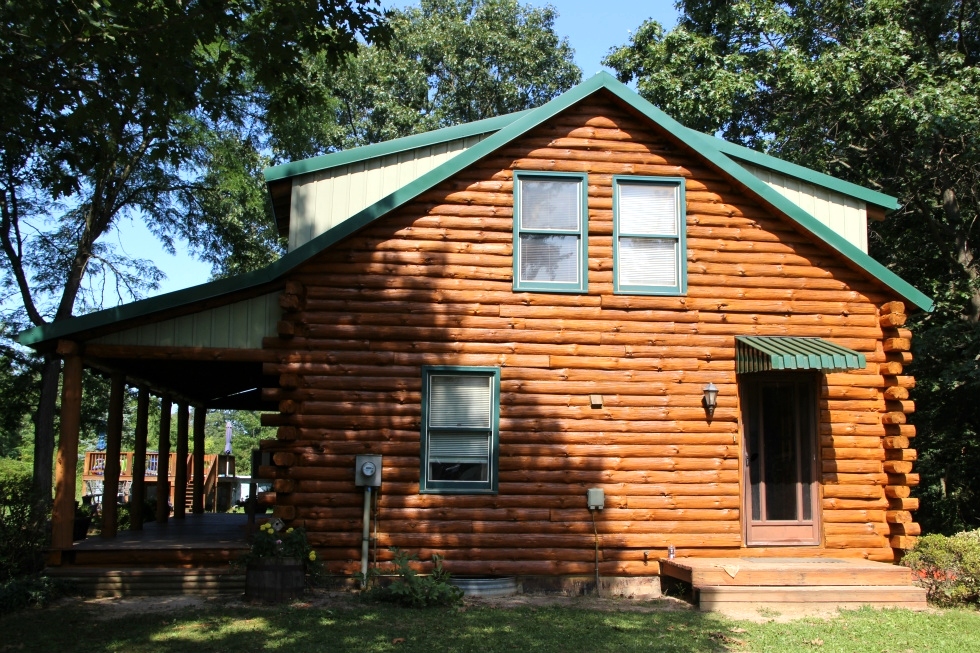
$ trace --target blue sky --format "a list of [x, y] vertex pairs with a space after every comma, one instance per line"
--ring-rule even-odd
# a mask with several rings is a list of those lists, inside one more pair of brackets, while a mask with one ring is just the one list
[[[524, 4], [541, 7], [551, 4], [559, 14], [555, 22], [555, 31], [561, 37], [566, 37], [575, 52], [575, 60], [587, 78], [604, 69], [600, 62], [608, 53], [610, 49], [627, 43], [631, 32], [647, 19], [657, 20], [668, 29], [675, 25], [678, 15], [672, 0], [523, 0]], [[125, 250], [128, 255], [152, 260], [167, 275], [156, 295], [207, 282], [210, 274], [210, 266], [202, 263], [183, 251], [178, 251], [176, 256], [165, 252], [154, 237], [137, 221], [132, 221], [108, 237]], [[401, 7], [417, 4], [400, 0], [382, 0], [385, 7]], [[601, 15], [597, 16], [597, 10], [601, 10]]]

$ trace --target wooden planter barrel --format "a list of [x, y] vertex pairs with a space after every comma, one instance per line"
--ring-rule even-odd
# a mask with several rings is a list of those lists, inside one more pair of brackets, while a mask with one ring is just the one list
[[299, 597], [305, 589], [305, 569], [304, 562], [297, 558], [263, 558], [248, 562], [246, 569], [246, 576], [245, 599], [251, 601], [257, 601], [269, 603], [278, 603], [288, 601]]

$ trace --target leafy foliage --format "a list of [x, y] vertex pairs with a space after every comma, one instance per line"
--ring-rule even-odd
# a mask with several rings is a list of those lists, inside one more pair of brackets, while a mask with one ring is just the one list
[[0, 342], [0, 395], [3, 399], [0, 403], [0, 457], [20, 458], [30, 411], [37, 403], [37, 384], [40, 372], [37, 360], [12, 347], [7, 346]]
[[46, 516], [32, 500], [32, 470], [22, 462], [0, 458], [0, 582], [5, 584], [15, 579], [39, 572], [43, 565], [41, 553], [46, 539]]
[[[333, 102], [299, 112], [296, 118], [306, 123], [318, 119], [323, 128], [305, 148], [302, 142], [290, 141], [285, 129], [273, 134], [283, 149], [310, 155], [320, 153], [323, 147], [344, 149], [536, 107], [577, 84], [582, 74], [573, 61], [573, 52], [566, 39], [560, 39], [554, 31], [555, 10], [551, 7], [537, 8], [510, 0], [421, 0], [419, 6], [392, 10], [387, 17], [393, 34], [388, 47], [362, 45], [357, 54], [331, 78]], [[330, 118], [310, 115], [315, 110]]]
[[394, 571], [398, 578], [386, 586], [376, 586], [370, 590], [369, 597], [379, 600], [396, 603], [409, 607], [420, 608], [438, 606], [454, 606], [462, 601], [463, 591], [450, 583], [450, 574], [443, 568], [441, 555], [432, 555], [433, 569], [430, 575], [421, 575], [412, 567], [411, 562], [419, 560], [416, 554], [409, 554], [396, 547], [392, 547]]
[[24, 609], [30, 607], [45, 607], [65, 593], [65, 588], [61, 582], [46, 576], [33, 575], [14, 578], [0, 583], [0, 615]]
[[980, 396], [977, 352], [980, 315], [980, 262], [977, 255], [980, 202], [980, 34], [980, 3], [975, 0], [800, 0], [792, 3], [772, 0], [686, 0], [677, 4], [683, 13], [678, 26], [667, 34], [657, 22], [645, 22], [626, 44], [605, 59], [623, 81], [635, 80], [641, 94], [689, 127], [705, 131], [898, 197], [902, 206], [884, 222], [871, 225], [870, 253], [935, 299], [937, 309], [930, 315], [916, 315], [909, 324], [917, 336], [915, 361], [910, 370], [918, 380], [917, 447], [921, 450], [924, 499], [919, 516], [926, 529], [950, 532], [980, 525], [974, 499], [980, 492], [980, 477], [964, 473], [980, 456], [980, 415], [966, 398]]
[[915, 546], [902, 560], [902, 564], [912, 569], [919, 582], [927, 588], [929, 600], [937, 605], [950, 606], [980, 602], [980, 530], [958, 533], [949, 537], [938, 534], [927, 535], [919, 538]]

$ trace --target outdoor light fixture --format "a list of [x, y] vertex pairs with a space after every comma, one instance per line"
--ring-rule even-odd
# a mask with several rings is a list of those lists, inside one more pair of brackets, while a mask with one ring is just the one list
[[703, 387], [704, 398], [703, 400], [709, 420], [713, 417], [714, 411], [717, 405], [717, 400], [718, 388], [713, 383], [709, 382], [709, 384]]

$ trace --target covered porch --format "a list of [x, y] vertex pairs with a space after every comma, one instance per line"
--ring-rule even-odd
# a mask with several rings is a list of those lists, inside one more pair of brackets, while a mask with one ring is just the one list
[[[181, 526], [191, 516], [203, 516], [208, 506], [208, 489], [214, 490], [217, 468], [205, 456], [205, 420], [208, 409], [278, 410], [277, 402], [263, 399], [263, 388], [278, 387], [278, 375], [266, 375], [262, 365], [276, 361], [276, 350], [263, 349], [263, 340], [274, 335], [281, 314], [279, 290], [264, 284], [246, 294], [209, 296], [221, 282], [211, 284], [93, 314], [28, 332], [22, 340], [40, 351], [56, 355], [63, 360], [60, 430], [55, 466], [55, 497], [52, 514], [52, 537], [48, 565], [76, 564], [92, 556], [120, 555], [129, 548], [115, 545], [145, 531], [155, 533], [148, 542], [167, 531], [167, 539], [197, 538], [196, 530]], [[77, 494], [83, 370], [87, 367], [110, 378], [105, 450], [98, 476], [102, 484], [102, 540], [107, 546], [94, 549], [94, 543], [73, 544]], [[126, 388], [137, 395], [132, 454], [124, 457], [121, 449]], [[126, 483], [130, 500], [131, 534], [118, 532], [118, 498], [121, 481]], [[147, 454], [149, 402], [159, 402], [159, 452]], [[155, 522], [142, 512], [149, 486], [156, 498]], [[174, 419], [176, 436], [171, 446], [171, 424]], [[120, 461], [126, 460], [125, 475]], [[155, 462], [155, 471], [146, 467]]]
[[244, 588], [244, 571], [230, 565], [248, 550], [249, 519], [246, 514], [204, 513], [191, 515], [163, 523], [151, 522], [144, 524], [141, 530], [122, 531], [112, 538], [94, 538], [76, 542], [68, 549], [58, 550], [62, 565], [47, 568], [48, 575], [67, 581], [83, 595], [111, 596], [161, 594], [190, 594], [239, 593]]

